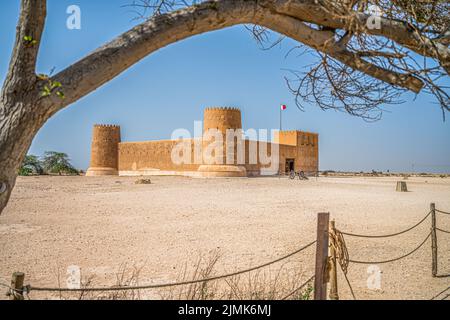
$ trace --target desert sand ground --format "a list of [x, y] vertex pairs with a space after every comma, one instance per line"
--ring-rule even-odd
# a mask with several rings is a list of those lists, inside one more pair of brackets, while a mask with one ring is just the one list
[[[20, 177], [9, 204], [0, 218], [0, 282], [8, 282], [13, 271], [26, 272], [26, 282], [36, 286], [57, 286], [60, 273], [64, 287], [66, 267], [73, 265], [80, 266], [84, 277], [95, 275], [97, 285], [114, 285], [116, 274], [124, 264], [142, 267], [139, 283], [158, 283], [176, 280], [181, 265], [192, 265], [199, 255], [206, 255], [212, 250], [220, 251], [221, 257], [217, 265], [216, 274], [233, 271], [269, 261], [290, 252], [315, 239], [317, 212], [330, 212], [338, 229], [365, 234], [382, 234], [400, 231], [414, 224], [429, 212], [429, 204], [434, 201], [439, 209], [450, 211], [450, 178], [411, 178], [407, 181], [410, 193], [395, 192], [395, 182], [402, 178], [314, 178], [308, 181], [289, 180], [284, 178], [215, 179], [211, 180], [176, 177], [151, 177], [152, 185], [135, 185], [136, 178], [114, 177], [89, 178], [85, 177]], [[382, 272], [381, 290], [367, 289], [367, 265], [350, 265], [348, 275], [358, 299], [429, 299], [450, 285], [450, 277], [431, 278], [431, 244], [429, 240], [417, 253], [396, 263], [378, 265]], [[416, 247], [426, 236], [431, 228], [428, 221], [410, 233], [387, 239], [346, 238], [351, 258], [362, 260], [376, 260], [398, 257]], [[441, 275], [450, 274], [450, 234], [438, 234], [439, 252], [439, 271]], [[314, 247], [295, 257], [295, 266], [308, 276], [314, 272]], [[352, 299], [341, 274], [339, 275], [339, 290], [342, 299]], [[450, 216], [438, 215], [438, 226], [450, 231]], [[35, 293], [31, 297], [49, 298], [52, 296]], [[158, 297], [150, 292], [145, 297]]]

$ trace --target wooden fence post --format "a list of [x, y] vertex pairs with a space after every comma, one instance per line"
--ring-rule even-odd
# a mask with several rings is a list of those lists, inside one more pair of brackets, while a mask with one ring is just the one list
[[[335, 246], [330, 246], [331, 267], [330, 272], [330, 287], [329, 296], [330, 300], [339, 300], [338, 290], [337, 275], [337, 266], [336, 251], [334, 247]], [[335, 235], [335, 222], [333, 219], [330, 223], [330, 231], [332, 235]]]
[[318, 213], [317, 230], [316, 257], [315, 272], [314, 295], [314, 300], [327, 300], [327, 277], [326, 277], [328, 258], [329, 232], [329, 213]]
[[407, 185], [405, 181], [398, 181], [397, 184], [396, 191], [399, 192], [408, 192]]
[[438, 251], [437, 244], [436, 223], [436, 216], [435, 203], [431, 203], [430, 205], [432, 221], [431, 233], [432, 251], [432, 276], [435, 277], [437, 276], [438, 262]]
[[10, 300], [24, 300], [23, 293], [24, 282], [25, 274], [21, 272], [15, 272], [12, 276], [11, 284], [11, 288], [15, 291], [10, 293]]

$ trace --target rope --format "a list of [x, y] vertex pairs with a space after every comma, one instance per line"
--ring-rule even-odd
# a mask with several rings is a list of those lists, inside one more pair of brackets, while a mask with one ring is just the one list
[[445, 230], [438, 228], [435, 229], [437, 230], [444, 233], [450, 234], [450, 231]]
[[411, 255], [420, 249], [426, 242], [430, 237], [431, 236], [431, 232], [430, 232], [423, 242], [416, 248], [410, 252], [400, 257], [388, 260], [380, 261], [370, 261], [372, 262], [367, 261], [349, 260], [349, 262], [357, 264], [369, 264], [367, 265], [376, 264], [382, 264], [394, 262], [405, 258]]
[[8, 285], [1, 283], [0, 282], [0, 286], [4, 287], [8, 289], [6, 292], [6, 296], [8, 297], [14, 294], [14, 289], [12, 288]]
[[336, 260], [339, 264], [346, 281], [351, 293], [354, 300], [357, 300], [352, 286], [349, 280], [347, 275], [348, 271], [349, 259], [349, 255], [345, 240], [343, 235], [340, 231], [335, 228], [333, 228], [329, 235], [330, 246], [334, 249]]
[[450, 213], [448, 212], [443, 211], [435, 209], [435, 211], [440, 213], [443, 214], [450, 215]]
[[281, 299], [282, 300], [286, 300], [301, 290], [315, 278], [315, 275], [313, 275], [304, 283], [299, 287], [286, 296]]
[[449, 287], [445, 289], [436, 295], [432, 298], [429, 300], [433, 300], [440, 296], [447, 291], [450, 290], [450, 287]]
[[349, 256], [348, 251], [345, 240], [343, 236], [342, 232], [336, 229], [333, 229], [329, 236], [330, 245], [334, 250], [335, 251], [336, 259], [340, 266], [344, 274], [347, 274], [348, 270], [349, 260]]
[[26, 297], [30, 300], [29, 296], [28, 295], [28, 287], [25, 287], [21, 290], [20, 290], [13, 288], [9, 285], [0, 282], [0, 286], [7, 288], [6, 296], [13, 296], [16, 298], [22, 298]]
[[351, 294], [353, 298], [353, 300], [357, 300], [352, 286], [350, 282], [346, 273], [344, 273], [344, 276], [348, 286], [350, 290]]
[[343, 234], [349, 236], [363, 238], [385, 238], [397, 236], [408, 232], [414, 229], [420, 225], [430, 216], [432, 212], [430, 211], [425, 217], [416, 224], [413, 226], [407, 229], [400, 232], [395, 233], [391, 234], [383, 235], [364, 235], [356, 234], [345, 232], [340, 232]]
[[37, 287], [29, 286], [29, 291], [66, 292], [89, 292], [129, 290], [136, 290], [151, 289], [171, 287], [201, 283], [213, 281], [231, 277], [261, 269], [289, 258], [312, 246], [317, 241], [314, 241], [301, 248], [289, 254], [267, 263], [254, 267], [236, 272], [219, 276], [212, 277], [203, 279], [186, 281], [175, 283], [171, 283], [151, 285], [147, 285], [127, 287], [117, 287], [95, 288], [77, 288], [73, 289], [65, 288], [49, 288]]

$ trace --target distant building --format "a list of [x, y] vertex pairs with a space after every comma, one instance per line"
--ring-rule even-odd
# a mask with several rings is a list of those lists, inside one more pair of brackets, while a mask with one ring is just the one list
[[[206, 141], [205, 137], [182, 140], [185, 147], [190, 145], [188, 158], [199, 160], [186, 163], [178, 163], [172, 159], [175, 148], [179, 148], [180, 140], [171, 140], [136, 142], [121, 142], [120, 127], [113, 125], [94, 125], [90, 167], [86, 174], [88, 176], [119, 175], [124, 176], [151, 175], [180, 175], [206, 177], [244, 177], [271, 174], [287, 173], [291, 171], [318, 172], [319, 154], [318, 149], [319, 139], [318, 134], [299, 131], [282, 131], [275, 136], [275, 143], [259, 142], [242, 138], [240, 144], [233, 138], [236, 143], [230, 147], [234, 154], [231, 160], [225, 161], [227, 155], [226, 134], [227, 130], [237, 130], [242, 129], [241, 113], [239, 109], [231, 108], [207, 108], [204, 113], [204, 132], [211, 130], [221, 133], [224, 141], [220, 156], [225, 160], [216, 164], [211, 158], [217, 159], [213, 151], [210, 155], [206, 151], [211, 141]], [[272, 151], [278, 151], [276, 170], [272, 163], [268, 164], [266, 159], [262, 159], [260, 152], [266, 153], [272, 157]], [[243, 152], [239, 153], [238, 146], [245, 147]]]

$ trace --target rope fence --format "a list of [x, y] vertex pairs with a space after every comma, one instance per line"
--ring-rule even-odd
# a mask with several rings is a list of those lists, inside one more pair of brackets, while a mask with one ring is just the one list
[[450, 231], [445, 230], [438, 228], [436, 228], [436, 230], [444, 233], [450, 234]]
[[361, 264], [369, 265], [382, 264], [390, 263], [401, 260], [413, 254], [419, 250], [427, 241], [431, 236], [431, 231], [426, 238], [413, 250], [406, 254], [401, 256], [401, 257], [385, 260], [375, 261], [369, 261], [349, 260], [350, 263]]
[[311, 283], [311, 282], [315, 277], [315, 275], [313, 275], [305, 282], [299, 287], [293, 291], [289, 294], [282, 298], [281, 300], [286, 300], [302, 290], [307, 285]]
[[396, 236], [404, 234], [410, 231], [411, 231], [419, 226], [424, 222], [425, 222], [428, 217], [432, 214], [431, 210], [426, 216], [417, 223], [411, 227], [405, 230], [396, 233], [383, 235], [367, 235], [355, 234], [341, 231], [342, 234], [347, 236], [363, 238], [387, 238]]
[[135, 286], [126, 287], [122, 286], [121, 287], [93, 288], [77, 288], [73, 289], [65, 288], [45, 288], [29, 286], [29, 292], [33, 291], [74, 292], [97, 292], [101, 291], [104, 292], [108, 291], [127, 290], [136, 290], [155, 289], [188, 285], [214, 281], [222, 279], [236, 276], [247, 273], [264, 268], [287, 259], [305, 250], [317, 242], [314, 241], [291, 253], [267, 263], [243, 270], [219, 276], [216, 276], [203, 279], [185, 281], [181, 282], [160, 284], [149, 285]]
[[[156, 284], [136, 286], [115, 286], [109, 287], [87, 288], [71, 288], [49, 287], [37, 287], [28, 285], [18, 289], [4, 284], [0, 284], [10, 289], [10, 293], [14, 295], [18, 293], [22, 294], [24, 293], [28, 294], [32, 291], [51, 292], [94, 292], [123, 291], [121, 290], [135, 290], [156, 289], [188, 285], [209, 282], [232, 277], [240, 275], [261, 269], [285, 260], [307, 249], [316, 243], [316, 241], [312, 241], [306, 245], [290, 253], [279, 258], [263, 264], [253, 267], [235, 272], [203, 279], [185, 281], [172, 283]], [[310, 279], [295, 291], [297, 292], [312, 280]]]
[[[421, 249], [431, 237], [432, 259], [432, 276], [437, 278], [437, 251], [438, 247], [436, 231], [449, 234], [450, 232], [436, 226], [436, 213], [450, 215], [450, 213], [436, 209], [434, 204], [430, 204], [431, 210], [418, 222], [412, 226], [402, 231], [390, 234], [376, 235], [366, 235], [341, 231], [335, 227], [335, 221], [329, 221], [329, 213], [319, 213], [317, 224], [317, 239], [288, 254], [263, 264], [231, 273], [200, 279], [169, 283], [128, 286], [94, 287], [78, 288], [44, 287], [23, 284], [25, 275], [21, 273], [14, 273], [11, 285], [0, 282], [0, 286], [6, 287], [12, 300], [24, 300], [25, 295], [29, 298], [29, 293], [33, 291], [42, 292], [106, 292], [128, 290], [142, 290], [175, 287], [210, 282], [237, 276], [262, 269], [285, 260], [304, 251], [316, 244], [316, 260], [315, 273], [302, 284], [280, 300], [286, 300], [298, 293], [314, 280], [314, 298], [320, 300], [327, 300], [327, 283], [330, 283], [330, 299], [339, 300], [337, 284], [337, 265], [343, 274], [352, 296], [356, 301], [356, 296], [348, 276], [349, 264], [372, 265], [392, 263], [407, 258]], [[431, 230], [424, 239], [414, 249], [399, 257], [379, 261], [359, 260], [352, 259], [345, 240], [345, 236], [371, 239], [389, 238], [410, 232], [424, 223], [431, 215]]]
[[[431, 298], [430, 300], [434, 300], [442, 295], [448, 291], [450, 291], [450, 287], [448, 287]], [[443, 300], [447, 298], [449, 296], [446, 296], [441, 299], [442, 300]]]
[[[353, 298], [356, 299], [352, 286], [347, 276], [349, 263], [368, 265], [372, 265], [392, 263], [406, 258], [414, 254], [424, 246], [431, 237], [432, 241], [432, 273], [433, 277], [437, 277], [437, 240], [436, 231], [450, 234], [450, 231], [442, 229], [436, 226], [436, 213], [450, 215], [450, 213], [436, 209], [434, 203], [430, 204], [431, 210], [418, 222], [414, 225], [402, 231], [390, 234], [376, 235], [364, 235], [341, 231], [335, 228], [334, 223], [333, 223], [329, 233], [330, 241], [330, 246], [334, 249], [330, 251], [335, 255], [331, 257], [331, 260], [337, 261], [342, 271]], [[385, 260], [375, 261], [363, 261], [350, 259], [344, 236], [373, 239], [378, 238], [389, 238], [407, 233], [413, 230], [425, 222], [430, 216], [431, 214], [431, 230], [422, 242], [411, 251], [399, 257]]]

